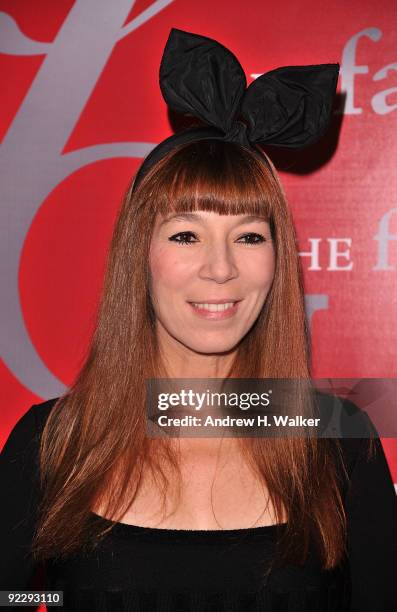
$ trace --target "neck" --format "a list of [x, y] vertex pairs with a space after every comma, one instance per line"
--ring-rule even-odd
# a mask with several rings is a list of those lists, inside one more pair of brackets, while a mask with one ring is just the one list
[[157, 333], [161, 358], [169, 378], [227, 378], [237, 351], [236, 349], [220, 353], [199, 353], [184, 345], [159, 327]]

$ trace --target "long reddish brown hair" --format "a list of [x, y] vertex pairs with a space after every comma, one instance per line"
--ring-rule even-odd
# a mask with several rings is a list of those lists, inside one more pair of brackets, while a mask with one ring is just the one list
[[[260, 315], [248, 334], [241, 340], [229, 375], [238, 378], [289, 378], [309, 380], [309, 352], [303, 293], [294, 227], [283, 189], [272, 162], [261, 152], [250, 150], [237, 144], [211, 140], [204, 140], [175, 148], [153, 166], [136, 187], [132, 183], [123, 201], [115, 226], [108, 257], [103, 289], [97, 313], [95, 328], [83, 367], [66, 395], [60, 398], [52, 410], [41, 437], [40, 460], [42, 499], [33, 551], [38, 558], [67, 555], [86, 541], [97, 542], [109, 529], [92, 528], [89, 518], [93, 507], [104, 506], [107, 519], [118, 521], [132, 504], [141, 484], [143, 469], [148, 467], [160, 482], [165, 496], [168, 484], [164, 466], [168, 465], [180, 475], [178, 457], [169, 439], [149, 439], [146, 435], [146, 380], [167, 374], [160, 360], [155, 329], [155, 319], [149, 292], [150, 271], [148, 264], [152, 230], [157, 213], [203, 210], [226, 214], [258, 214], [267, 216], [271, 228], [276, 258], [274, 281]], [[340, 561], [345, 550], [346, 519], [338, 486], [336, 443], [322, 438], [246, 438], [241, 444], [247, 459], [267, 488], [278, 523], [288, 519], [281, 547], [281, 558], [301, 562], [305, 559], [311, 535], [315, 533], [324, 568], [331, 568]]]

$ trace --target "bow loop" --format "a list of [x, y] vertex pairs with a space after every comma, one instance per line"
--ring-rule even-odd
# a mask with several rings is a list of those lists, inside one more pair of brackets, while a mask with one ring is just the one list
[[160, 86], [163, 96], [169, 107], [179, 112], [190, 114], [215, 127], [219, 128], [226, 133], [230, 131], [235, 117], [239, 112], [240, 104], [246, 88], [246, 80], [244, 72], [237, 58], [225, 47], [216, 41], [206, 37], [172, 28], [165, 47], [160, 67]]
[[241, 113], [248, 125], [248, 137], [251, 143], [258, 142], [277, 145], [282, 147], [299, 148], [310, 144], [320, 138], [327, 128], [332, 110], [332, 104], [336, 89], [340, 64], [319, 64], [304, 66], [288, 66], [275, 69], [262, 75], [250, 84], [243, 97], [241, 108]]

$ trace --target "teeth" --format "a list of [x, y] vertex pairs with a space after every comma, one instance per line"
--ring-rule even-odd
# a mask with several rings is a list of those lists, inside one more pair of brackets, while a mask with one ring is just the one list
[[204, 309], [212, 312], [216, 312], [223, 311], [234, 306], [234, 302], [229, 302], [231, 303], [219, 304], [212, 304], [202, 303], [204, 304], [198, 303], [192, 303], [193, 306], [200, 309]]

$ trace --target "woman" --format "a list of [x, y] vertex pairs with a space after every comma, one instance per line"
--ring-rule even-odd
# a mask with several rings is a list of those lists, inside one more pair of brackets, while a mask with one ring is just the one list
[[[114, 230], [97, 322], [85, 364], [66, 396], [32, 407], [15, 426], [2, 452], [2, 484], [8, 493], [2, 506], [3, 548], [1, 553], [2, 589], [27, 589], [40, 562], [45, 573], [45, 589], [64, 591], [64, 609], [91, 610], [272, 610], [371, 611], [392, 610], [397, 601], [392, 589], [397, 537], [396, 498], [380, 440], [374, 439], [372, 453], [369, 434], [357, 439], [334, 440], [311, 438], [193, 439], [148, 438], [145, 381], [152, 378], [289, 378], [309, 380], [310, 371], [303, 297], [293, 223], [275, 168], [263, 151], [243, 143], [245, 127], [234, 124], [227, 128], [228, 140], [215, 130], [191, 131], [186, 142], [166, 139], [145, 161], [126, 196]], [[223, 314], [203, 313], [209, 302], [234, 302]], [[179, 42], [192, 42], [190, 36], [175, 30]], [[321, 400], [321, 410], [329, 410], [325, 395]], [[371, 430], [363, 413], [363, 431]]]

